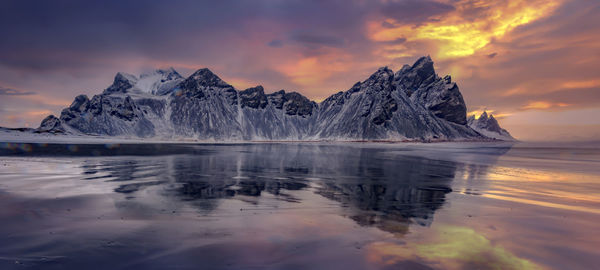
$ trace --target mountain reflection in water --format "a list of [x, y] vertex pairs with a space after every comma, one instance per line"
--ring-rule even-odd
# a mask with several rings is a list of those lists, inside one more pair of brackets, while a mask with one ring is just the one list
[[[439, 150], [418, 152], [414, 148], [389, 145], [275, 143], [271, 144], [176, 145], [8, 145], [0, 146], [3, 166], [0, 176], [0, 200], [6, 207], [0, 211], [0, 268], [7, 269], [29, 266], [48, 269], [81, 268], [128, 268], [279, 269], [311, 269], [464, 268], [470, 265], [479, 268], [537, 268], [535, 264], [492, 244], [480, 231], [452, 223], [456, 217], [447, 213], [443, 224], [435, 226], [436, 213], [445, 208], [449, 200], [460, 205], [462, 200], [454, 194], [469, 196], [480, 204], [486, 189], [498, 184], [486, 181], [497, 159], [511, 149], [510, 145], [446, 151]], [[447, 249], [445, 256], [461, 249], [465, 251], [452, 258], [440, 257], [434, 251]]]
[[220, 147], [208, 147], [206, 154], [179, 155], [148, 159], [143, 158], [102, 161], [97, 165], [89, 161], [82, 167], [85, 179], [124, 182], [114, 189], [115, 192], [131, 194], [129, 198], [144, 188], [157, 185], [164, 186], [161, 195], [187, 201], [204, 211], [214, 210], [220, 199], [235, 199], [246, 196], [258, 197], [264, 192], [274, 195], [274, 199], [300, 203], [301, 199], [287, 193], [312, 186], [316, 194], [341, 203], [347, 210], [343, 213], [362, 226], [373, 226], [395, 233], [404, 233], [412, 221], [422, 225], [430, 224], [435, 211], [443, 205], [445, 194], [451, 192], [451, 182], [454, 177], [457, 165], [452, 162], [435, 160], [412, 156], [403, 156], [392, 159], [381, 155], [387, 150], [381, 149], [326, 146], [272, 144], [268, 145], [247, 145]]

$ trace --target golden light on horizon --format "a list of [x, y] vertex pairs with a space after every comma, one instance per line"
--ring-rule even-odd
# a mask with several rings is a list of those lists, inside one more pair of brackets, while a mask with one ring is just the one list
[[489, 110], [485, 109], [483, 110], [478, 110], [470, 111], [467, 113], [467, 117], [473, 116], [476, 118], [474, 119], [479, 119], [479, 118], [484, 111], [487, 112], [488, 115], [493, 113], [495, 111], [493, 110]]
[[242, 90], [258, 86], [260, 85], [260, 83], [256, 83], [252, 81], [243, 79], [244, 78], [228, 78], [223, 80], [225, 80], [225, 81], [239, 90]]
[[[560, 1], [514, 1], [498, 3], [497, 1], [473, 1], [463, 0], [454, 4], [455, 10], [431, 21], [417, 26], [403, 24], [395, 19], [385, 19], [387, 26], [383, 26], [380, 21], [373, 21], [368, 24], [369, 37], [375, 41], [393, 41], [403, 38], [409, 41], [433, 41], [438, 49], [436, 57], [440, 59], [473, 55], [476, 51], [483, 48], [494, 40], [502, 37], [519, 26], [524, 25], [549, 15], [559, 6]], [[471, 12], [476, 12], [478, 17], [470, 19]]]
[[492, 115], [497, 119], [501, 119], [506, 117], [512, 115], [512, 113], [498, 113], [494, 110], [485, 109], [481, 110], [476, 110], [470, 111], [467, 113], [467, 117], [474, 116], [475, 119], [479, 119], [481, 115], [484, 111], [487, 112], [488, 115]]

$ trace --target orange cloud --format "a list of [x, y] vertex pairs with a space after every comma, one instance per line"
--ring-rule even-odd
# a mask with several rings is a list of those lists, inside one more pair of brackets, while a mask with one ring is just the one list
[[501, 96], [509, 96], [525, 94], [531, 92], [528, 88], [520, 86], [518, 86], [501, 93]]
[[35, 117], [46, 116], [52, 114], [52, 111], [48, 110], [34, 110], [32, 111], [27, 111], [25, 114], [29, 117]]
[[562, 82], [555, 80], [544, 80], [530, 81], [521, 85], [517, 86], [502, 93], [501, 96], [527, 95], [536, 94], [545, 94], [549, 93], [556, 92], [568, 89], [578, 89], [595, 88], [600, 87], [600, 80], [586, 80], [572, 81]]
[[572, 81], [563, 83], [562, 86], [564, 88], [589, 88], [600, 87], [600, 80], [588, 80], [584, 81]]
[[441, 59], [473, 55], [475, 52], [489, 44], [492, 40], [500, 38], [517, 27], [534, 21], [549, 15], [560, 5], [560, 1], [535, 0], [531, 1], [522, 0], [518, 1], [511, 1], [463, 0], [454, 3], [455, 11], [420, 25], [415, 26], [403, 24], [393, 19], [385, 19], [386, 27], [379, 21], [372, 21], [367, 24], [369, 36], [373, 41], [391, 41], [402, 39], [409, 41], [433, 41], [438, 49], [436, 58]]
[[36, 95], [23, 96], [20, 98], [26, 99], [33, 102], [42, 104], [47, 105], [58, 106], [62, 107], [70, 105], [72, 101], [50, 97], [49, 97], [45, 95], [36, 94]]
[[307, 57], [279, 66], [278, 70], [290, 78], [292, 82], [302, 86], [309, 87], [317, 85], [334, 74], [347, 71], [353, 67], [350, 55], [332, 52], [332, 53], [316, 56]]
[[0, 118], [1, 120], [17, 127], [26, 126], [24, 127], [36, 126], [36, 123], [39, 123], [40, 119], [45, 117], [53, 113], [52, 111], [48, 110], [30, 110], [23, 112], [18, 112], [18, 114], [9, 114]]
[[555, 103], [544, 101], [533, 101], [535, 102], [531, 102], [521, 108], [526, 110], [531, 109], [542, 109], [540, 110], [553, 108], [560, 107], [565, 107], [569, 106], [569, 104], [563, 103]]
[[225, 81], [235, 87], [235, 88], [239, 90], [243, 90], [249, 88], [254, 87], [261, 84], [252, 81], [240, 78], [223, 78]]
[[388, 45], [381, 48], [375, 50], [373, 54], [389, 59], [393, 59], [405, 57], [409, 57], [413, 56], [418, 53], [417, 52], [416, 50], [410, 48], [403, 44], [399, 44], [395, 45]]

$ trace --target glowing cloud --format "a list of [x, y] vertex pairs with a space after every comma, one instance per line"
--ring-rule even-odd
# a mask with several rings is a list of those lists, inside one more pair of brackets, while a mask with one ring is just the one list
[[521, 108], [524, 109], [547, 109], [559, 107], [565, 107], [569, 106], [569, 104], [563, 103], [554, 103], [543, 101], [533, 101], [535, 102], [531, 102]]
[[571, 89], [572, 88], [589, 88], [600, 87], [600, 80], [590, 80], [586, 81], [576, 81], [566, 82], [562, 84], [562, 87]]
[[313, 56], [304, 58], [279, 66], [278, 70], [290, 78], [292, 82], [302, 86], [314, 86], [333, 75], [334, 73], [346, 71], [353, 67], [349, 65], [351, 56], [334, 52], [330, 52], [330, 53], [317, 56]]
[[468, 117], [473, 116], [476, 118], [474, 119], [478, 119], [484, 111], [487, 112], [488, 115], [492, 115], [497, 119], [501, 119], [506, 117], [512, 115], [512, 113], [498, 113], [497, 111], [484, 108], [482, 109], [481, 109], [470, 111], [467, 114]]
[[52, 111], [48, 110], [34, 110], [26, 112], [26, 115], [29, 116], [33, 117], [38, 116], [42, 116], [44, 117], [49, 115], [52, 114]]
[[484, 47], [494, 40], [500, 38], [517, 27], [547, 16], [559, 6], [559, 1], [536, 0], [532, 1], [481, 1], [463, 0], [454, 3], [455, 11], [416, 26], [403, 24], [393, 19], [386, 19], [384, 25], [379, 21], [368, 22], [369, 37], [375, 41], [392, 41], [405, 38], [407, 42], [416, 41], [433, 41], [438, 49], [437, 58], [448, 58], [472, 55], [478, 50]]
[[260, 83], [257, 83], [252, 81], [246, 80], [242, 78], [225, 78], [224, 80], [236, 88], [241, 90], [249, 88], [260, 85]]

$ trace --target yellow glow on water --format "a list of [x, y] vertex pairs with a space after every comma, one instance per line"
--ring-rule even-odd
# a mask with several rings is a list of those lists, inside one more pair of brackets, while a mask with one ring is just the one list
[[571, 173], [561, 172], [551, 172], [535, 170], [504, 167], [497, 167], [493, 172], [489, 173], [487, 177], [491, 180], [497, 181], [516, 182], [521, 182], [525, 181], [530, 182], [559, 182], [563, 183], [570, 182], [592, 182], [597, 181], [596, 177], [588, 174]]
[[575, 202], [584, 203], [596, 203], [600, 204], [600, 194], [584, 194], [554, 189], [550, 191], [548, 190], [528, 190], [520, 188], [515, 188], [507, 186], [502, 186], [502, 190], [495, 190], [487, 192], [488, 194], [503, 195], [507, 195], [512, 197], [524, 195], [529, 196], [537, 196], [552, 197], [556, 203], [556, 199], [563, 200], [567, 200]]
[[[499, 167], [498, 169], [488, 174], [487, 177], [492, 183], [488, 191], [482, 192], [481, 196], [492, 199], [507, 201], [528, 205], [590, 213], [595, 214], [600, 214], [600, 192], [595, 190], [585, 190], [568, 188], [570, 182], [579, 183], [595, 183], [597, 180], [597, 176], [587, 174], [556, 172], [550, 172], [534, 170], [521, 170], [510, 168]], [[564, 188], [557, 188], [556, 182], [561, 184], [559, 186], [568, 185]]]
[[522, 198], [510, 196], [506, 196], [491, 194], [482, 194], [483, 197], [501, 200], [516, 202], [525, 204], [534, 205], [552, 208], [562, 209], [567, 210], [578, 211], [596, 214], [600, 214], [600, 209], [592, 208], [583, 206], [573, 205], [558, 203]]
[[433, 264], [438, 265], [440, 269], [463, 269], [467, 268], [490, 269], [541, 269], [541, 267], [525, 259], [520, 258], [498, 245], [494, 245], [483, 235], [470, 228], [455, 226], [439, 226], [421, 243], [398, 244], [390, 242], [376, 242], [368, 246], [367, 258], [370, 262], [385, 265], [393, 265], [400, 262], [410, 260], [425, 260], [427, 264]]
[[472, 55], [478, 50], [486, 46], [495, 39], [501, 38], [517, 27], [535, 21], [548, 15], [559, 6], [560, 1], [498, 1], [490, 1], [482, 0], [478, 1], [465, 0], [454, 3], [455, 11], [420, 25], [406, 25], [392, 19], [386, 20], [388, 26], [384, 26], [379, 22], [372, 22], [368, 24], [369, 36], [374, 41], [392, 41], [404, 38], [408, 41], [434, 41], [438, 49], [437, 58], [448, 58]]

